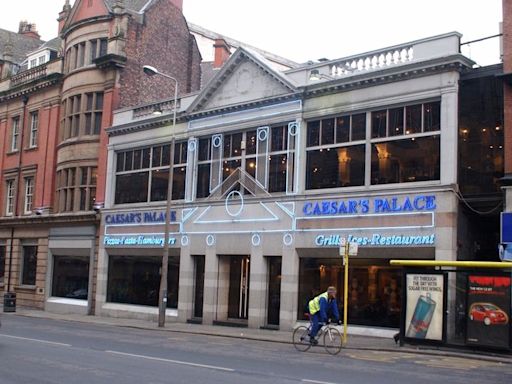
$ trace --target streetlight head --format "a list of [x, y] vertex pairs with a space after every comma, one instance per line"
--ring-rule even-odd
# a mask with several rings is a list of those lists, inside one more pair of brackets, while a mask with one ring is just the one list
[[144, 65], [143, 67], [143, 71], [146, 75], [151, 76], [155, 75], [159, 73], [157, 69], [153, 67], [148, 65]]

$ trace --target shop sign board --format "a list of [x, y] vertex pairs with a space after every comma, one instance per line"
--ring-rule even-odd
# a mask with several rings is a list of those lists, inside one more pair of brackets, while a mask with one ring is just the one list
[[356, 236], [349, 234], [346, 238], [339, 235], [329, 234], [320, 234], [315, 237], [315, 245], [319, 247], [323, 247], [342, 246], [340, 242], [344, 239], [350, 243], [356, 243], [360, 246], [435, 246], [435, 234], [410, 234], [384, 235], [380, 233], [373, 233], [366, 236]]
[[[107, 247], [124, 246], [131, 246], [135, 245], [140, 246], [158, 246], [163, 247], [164, 243], [164, 235], [128, 235], [110, 236], [106, 235], [103, 239], [103, 245]], [[176, 238], [170, 237], [169, 240], [169, 245], [176, 245]]]
[[467, 304], [467, 322], [466, 343], [472, 345], [508, 348], [510, 344], [511, 287], [511, 278], [507, 276], [475, 275], [468, 275]]
[[406, 273], [405, 300], [405, 337], [411, 339], [419, 340], [444, 341], [444, 315], [445, 299], [444, 295], [445, 291], [445, 274], [439, 273]]
[[435, 211], [436, 207], [435, 195], [425, 195], [409, 196], [399, 196], [383, 197], [368, 199], [328, 200], [320, 201], [309, 201], [305, 202], [302, 209], [302, 213], [307, 217], [312, 216], [330, 216], [353, 215], [392, 213], [421, 212]]

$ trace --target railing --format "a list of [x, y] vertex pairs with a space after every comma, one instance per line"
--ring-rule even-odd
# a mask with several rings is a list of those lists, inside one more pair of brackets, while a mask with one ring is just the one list
[[365, 71], [372, 70], [399, 64], [403, 64], [412, 61], [414, 52], [413, 46], [407, 46], [403, 47], [393, 48], [392, 49], [384, 51], [372, 53], [366, 56], [350, 57], [331, 64], [329, 70], [329, 75], [334, 77], [346, 75], [358, 71]]
[[53, 73], [61, 73], [61, 60], [59, 59], [54, 61], [46, 63], [30, 69], [24, 71], [12, 76], [10, 79], [10, 86], [13, 87], [30, 82], [37, 79], [42, 78], [49, 75]]
[[322, 79], [329, 80], [361, 74], [367, 72], [400, 66], [438, 58], [449, 57], [453, 55], [460, 54], [460, 34], [455, 32], [445, 34], [405, 43], [368, 52], [333, 60], [325, 60], [318, 63], [311, 63], [308, 66], [290, 70], [285, 73], [293, 80], [300, 84], [304, 81], [308, 83]]

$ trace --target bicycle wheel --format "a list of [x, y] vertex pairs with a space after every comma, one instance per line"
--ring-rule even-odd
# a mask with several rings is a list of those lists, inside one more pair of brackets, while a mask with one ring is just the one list
[[329, 354], [334, 355], [338, 354], [342, 347], [342, 337], [340, 332], [336, 328], [330, 327], [325, 331], [323, 340], [324, 342], [324, 347]]
[[293, 344], [295, 348], [299, 351], [304, 352], [308, 350], [311, 346], [308, 334], [309, 330], [307, 327], [303, 326], [298, 326], [293, 332]]

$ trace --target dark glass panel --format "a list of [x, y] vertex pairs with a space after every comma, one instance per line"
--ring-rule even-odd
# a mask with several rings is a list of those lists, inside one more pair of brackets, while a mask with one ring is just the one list
[[351, 139], [352, 141], [359, 140], [365, 140], [366, 136], [366, 116], [365, 112], [360, 114], [352, 115], [352, 122], [351, 131], [352, 135]]
[[148, 199], [148, 184], [149, 172], [140, 172], [138, 173], [133, 173], [122, 175], [116, 175], [115, 204], [146, 202]]
[[406, 134], [412, 134], [421, 132], [422, 115], [422, 105], [420, 104], [418, 105], [406, 106]]
[[343, 116], [336, 118], [336, 143], [344, 143], [350, 141], [350, 117], [348, 114], [347, 116]]
[[321, 138], [321, 145], [326, 145], [333, 144], [334, 142], [334, 124], [335, 120], [334, 118], [330, 118], [328, 119], [323, 119], [322, 121]]
[[317, 120], [315, 121], [311, 121], [307, 123], [307, 145], [308, 147], [317, 146], [320, 144], [320, 122], [321, 121]]
[[381, 138], [387, 136], [387, 110], [383, 110], [377, 111], [371, 113], [372, 119], [372, 138]]
[[440, 176], [440, 150], [439, 135], [426, 137], [400, 140], [372, 144], [372, 157], [371, 172], [372, 184], [402, 183], [409, 182], [433, 180], [439, 180]]
[[69, 298], [87, 300], [88, 296], [89, 264], [89, 257], [69, 256], [54, 255], [53, 257], [54, 261], [53, 266], [52, 289], [52, 296]]

